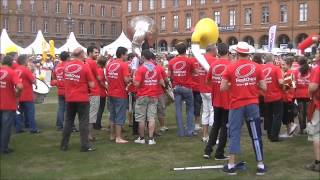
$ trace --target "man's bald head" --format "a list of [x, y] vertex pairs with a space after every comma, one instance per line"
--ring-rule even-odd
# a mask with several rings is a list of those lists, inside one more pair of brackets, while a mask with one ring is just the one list
[[84, 57], [84, 50], [80, 47], [76, 48], [72, 53], [72, 56], [76, 58], [83, 59]]

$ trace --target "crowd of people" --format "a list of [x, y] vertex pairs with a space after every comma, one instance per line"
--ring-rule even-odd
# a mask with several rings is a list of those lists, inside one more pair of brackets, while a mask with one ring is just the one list
[[[234, 176], [238, 170], [235, 166], [236, 162], [236, 155], [240, 153], [240, 142], [242, 125], [245, 121], [251, 138], [257, 164], [257, 175], [263, 175], [266, 171], [266, 167], [263, 162], [264, 158], [262, 136], [262, 131], [265, 130], [270, 141], [275, 143], [294, 136], [298, 128], [299, 134], [309, 134], [308, 139], [313, 141], [314, 145], [315, 161], [305, 167], [310, 170], [320, 172], [320, 128], [319, 117], [320, 105], [319, 101], [320, 95], [320, 48], [318, 48], [312, 66], [305, 56], [261, 54], [251, 54], [249, 45], [245, 42], [239, 42], [232, 50], [224, 43], [208, 46], [204, 56], [210, 66], [209, 72], [205, 70], [195, 58], [187, 54], [187, 47], [185, 43], [179, 42], [175, 45], [178, 55], [174, 57], [167, 57], [168, 63], [166, 68], [153, 52], [146, 48], [142, 50], [140, 57], [132, 53], [128, 54], [128, 49], [120, 46], [116, 52], [116, 58], [109, 56], [101, 56], [98, 48], [94, 46], [87, 47], [87, 53], [81, 48], [75, 49], [72, 53], [64, 52], [60, 53], [60, 61], [52, 69], [51, 86], [57, 86], [58, 104], [56, 125], [57, 131], [62, 131], [61, 150], [67, 152], [70, 136], [73, 131], [78, 131], [74, 123], [76, 115], [78, 116], [81, 147], [80, 150], [84, 152], [94, 151], [93, 142], [97, 139], [95, 131], [103, 128], [103, 114], [106, 105], [109, 114], [108, 125], [110, 129], [110, 140], [118, 144], [129, 143], [122, 134], [127, 117], [135, 139], [133, 143], [153, 145], [157, 144], [154, 136], [167, 132], [166, 121], [166, 109], [170, 101], [174, 101], [176, 123], [178, 137], [189, 137], [196, 136], [202, 131], [201, 140], [206, 144], [203, 157], [210, 160], [214, 145], [217, 145], [214, 157], [217, 160], [228, 160], [222, 171]], [[28, 55], [19, 55], [15, 52], [9, 52], [1, 59], [0, 74], [0, 81], [1, 153], [5, 154], [13, 151], [9, 146], [11, 128], [14, 123], [17, 133], [25, 132], [23, 127], [30, 128], [30, 133], [41, 133], [36, 124], [34, 100], [32, 86], [35, 82], [35, 75], [32, 68], [28, 64]], [[186, 123], [184, 124], [182, 108], [184, 102], [186, 109]], [[282, 123], [286, 126], [286, 134], [280, 134]], [[228, 140], [229, 144], [228, 157], [224, 151]], [[174, 95], [173, 99], [167, 94], [172, 91]], [[156, 126], [158, 120], [160, 125], [158, 133]], [[298, 116], [298, 124], [293, 120]]]

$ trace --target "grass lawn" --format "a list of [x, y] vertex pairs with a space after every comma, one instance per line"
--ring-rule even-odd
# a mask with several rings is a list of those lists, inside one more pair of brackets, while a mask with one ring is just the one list
[[[264, 137], [265, 162], [268, 168], [268, 173], [262, 177], [255, 176], [256, 165], [253, 151], [246, 127], [243, 128], [242, 141], [242, 153], [237, 160], [243, 160], [247, 162], [247, 171], [239, 172], [236, 177], [231, 177], [226, 175], [218, 170], [206, 170], [194, 171], [174, 172], [170, 169], [177, 167], [223, 164], [214, 160], [206, 160], [202, 158], [204, 144], [200, 141], [201, 136], [190, 138], [178, 138], [176, 135], [176, 130], [174, 114], [174, 109], [171, 105], [168, 109], [167, 115], [169, 130], [165, 135], [157, 138], [157, 144], [153, 146], [134, 144], [131, 134], [131, 129], [126, 125], [125, 130], [125, 134], [130, 141], [130, 143], [122, 145], [118, 145], [109, 141], [109, 134], [105, 131], [97, 131], [97, 135], [98, 141], [93, 143], [97, 149], [95, 152], [83, 153], [79, 152], [80, 147], [79, 142], [79, 133], [73, 133], [71, 139], [69, 146], [69, 151], [63, 152], [59, 150], [59, 145], [61, 138], [61, 132], [55, 131], [55, 121], [57, 105], [53, 90], [46, 100], [48, 102], [36, 106], [36, 116], [38, 125], [43, 132], [38, 135], [32, 135], [28, 133], [18, 134], [13, 134], [11, 140], [11, 146], [16, 151], [11, 154], [1, 156], [0, 179], [37, 179], [41, 180], [50, 179], [132, 179], [140, 180], [145, 179], [193, 179], [264, 179], [268, 180], [273, 179], [319, 179], [319, 174], [305, 170], [303, 166], [313, 160], [312, 144], [306, 140], [306, 136], [296, 136], [283, 142], [277, 143], [271, 143]], [[104, 126], [107, 122], [106, 112], [103, 120]]]

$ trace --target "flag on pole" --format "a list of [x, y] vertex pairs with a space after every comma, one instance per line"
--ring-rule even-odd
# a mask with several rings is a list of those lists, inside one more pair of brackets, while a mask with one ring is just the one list
[[270, 27], [269, 32], [268, 47], [268, 51], [271, 52], [274, 47], [275, 42], [276, 30], [277, 26], [275, 25], [274, 25]]

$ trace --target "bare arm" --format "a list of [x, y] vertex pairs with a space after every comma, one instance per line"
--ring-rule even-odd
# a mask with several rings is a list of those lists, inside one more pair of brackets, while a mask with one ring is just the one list
[[308, 91], [311, 98], [312, 96], [317, 90], [319, 86], [319, 84], [314, 83], [310, 83], [309, 86]]
[[95, 85], [93, 81], [88, 81], [88, 84], [89, 88], [94, 88]]
[[159, 84], [163, 87], [165, 88], [166, 86], [165, 82], [162, 78], [160, 81], [159, 79]]
[[266, 82], [264, 80], [260, 80], [259, 83], [259, 88], [264, 92], [266, 92], [267, 88]]
[[20, 97], [23, 87], [22, 83], [18, 83], [15, 88], [15, 93], [16, 97]]
[[227, 91], [230, 87], [228, 80], [224, 79], [221, 81], [220, 90], [223, 91]]
[[140, 82], [139, 81], [135, 81], [134, 79], [133, 84], [134, 86], [139, 87], [140, 86]]

